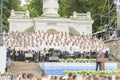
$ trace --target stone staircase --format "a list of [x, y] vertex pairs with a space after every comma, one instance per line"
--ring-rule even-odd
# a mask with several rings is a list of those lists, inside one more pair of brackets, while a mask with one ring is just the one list
[[120, 70], [120, 62], [117, 62], [118, 70]]
[[18, 74], [27, 73], [27, 74], [31, 73], [35, 75], [36, 77], [40, 77], [42, 73], [42, 70], [40, 68], [38, 63], [30, 62], [31, 63], [25, 62], [12, 62], [12, 65], [10, 69], [12, 73], [13, 77], [17, 77]]

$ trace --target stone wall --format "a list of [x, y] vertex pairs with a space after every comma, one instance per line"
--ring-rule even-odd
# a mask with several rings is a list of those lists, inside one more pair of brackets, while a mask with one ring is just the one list
[[114, 55], [118, 58], [120, 58], [120, 38], [118, 38], [116, 39], [110, 40], [105, 42], [106, 44], [110, 49], [110, 50], [112, 53]]

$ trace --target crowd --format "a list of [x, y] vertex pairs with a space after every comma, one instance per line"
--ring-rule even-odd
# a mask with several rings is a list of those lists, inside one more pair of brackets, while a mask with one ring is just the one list
[[[55, 51], [57, 54], [60, 53], [58, 56], [60, 57], [58, 58], [65, 58], [69, 56], [70, 54], [70, 57], [74, 55], [78, 57], [77, 58], [83, 57], [84, 58], [89, 56], [90, 57], [89, 53], [93, 52], [95, 53], [99, 51], [102, 51], [102, 53], [107, 53], [105, 52], [109, 51], [109, 50], [103, 41], [103, 39], [101, 38], [98, 39], [96, 36], [92, 36], [91, 34], [84, 35], [84, 33], [80, 35], [69, 36], [69, 33], [65, 32], [55, 32], [57, 33], [52, 32], [50, 33], [41, 31], [35, 32], [21, 32], [15, 31], [17, 32], [13, 32], [3, 33], [3, 46], [7, 48], [7, 60], [8, 64], [7, 67], [9, 67], [11, 64], [10, 59], [17, 61], [23, 61], [27, 58], [25, 57], [34, 57], [30, 60], [34, 60], [35, 56], [39, 56], [38, 60], [48, 60], [48, 57], [52, 55]], [[29, 74], [23, 73], [25, 74], [18, 75], [17, 80], [78, 80], [78, 76], [76, 75], [70, 74], [67, 76], [60, 76], [44, 74], [41, 75], [41, 78], [36, 78], [33, 74]], [[113, 80], [105, 76], [100, 76], [98, 77], [94, 75], [93, 76], [87, 75], [83, 75], [82, 78], [82, 80]], [[7, 68], [6, 67], [5, 74], [0, 74], [0, 80], [10, 80], [11, 78], [11, 73], [9, 72], [9, 68]], [[116, 80], [120, 80], [120, 78], [118, 77], [116, 77]], [[78, 54], [78, 55], [75, 54], [79, 53]], [[37, 54], [39, 55], [34, 55]], [[66, 55], [67, 54], [69, 55]]]
[[3, 74], [0, 73], [0, 80], [11, 80], [12, 76], [11, 75], [10, 68], [8, 67], [5, 68], [5, 73]]
[[[3, 42], [5, 47], [7, 47], [7, 52], [11, 59], [17, 61], [23, 61], [27, 58], [25, 57], [31, 57], [33, 58], [29, 60], [34, 60], [34, 57], [37, 52], [37, 56], [39, 56], [38, 60], [36, 61], [48, 61], [48, 59], [53, 53], [57, 53], [59, 58], [67, 58], [71, 57], [76, 58], [82, 58], [91, 57], [91, 52], [95, 54], [96, 52], [101, 50], [104, 54], [107, 51], [109, 51], [109, 49], [104, 43], [102, 39], [103, 38], [99, 38], [99, 39], [94, 36], [90, 35], [92, 34], [84, 35], [84, 33], [80, 35], [69, 36], [69, 33], [65, 32], [52, 32], [50, 33], [41, 31], [35, 32], [21, 32], [15, 31], [17, 32], [12, 32], [4, 33]], [[26, 54], [26, 53], [30, 53], [31, 54]]]
[[104, 53], [105, 52], [107, 48], [104, 43], [101, 37], [100, 39], [99, 39], [94, 36], [93, 38], [92, 35], [88, 34], [89, 35], [84, 35], [84, 32], [82, 35], [78, 36], [75, 35], [70, 37], [68, 33], [67, 32], [63, 32], [51, 33], [41, 31], [35, 32], [31, 33], [33, 32], [19, 32], [15, 31], [17, 32], [10, 32], [6, 34], [5, 32], [4, 35], [4, 46], [8, 47], [12, 47], [11, 48], [16, 50], [17, 51], [29, 51], [27, 50], [34, 51], [44, 51], [44, 49], [49, 50], [50, 48], [54, 48], [54, 50], [66, 51], [70, 53], [71, 54], [73, 54], [73, 52], [79, 52], [81, 53], [86, 52], [90, 52], [90, 50], [93, 51], [99, 51], [97, 50], [102, 49]]
[[36, 77], [35, 75], [31, 73], [27, 74], [25, 73], [21, 74], [17, 74], [19, 75], [13, 77], [10, 71], [10, 68], [8, 67], [6, 68], [5, 69], [5, 73], [3, 74], [0, 73], [0, 80], [120, 80], [120, 76], [105, 75], [95, 75], [97, 74], [90, 75], [88, 74], [84, 75], [86, 74], [80, 75], [78, 75], [70, 73], [67, 75], [51, 75], [44, 73], [43, 73], [40, 75]]
[[77, 75], [74, 75], [70, 74], [67, 76], [59, 76], [53, 75], [49, 75], [45, 73], [42, 74], [41, 77], [37, 78], [32, 74], [28, 74], [24, 73], [22, 75], [18, 75], [17, 80], [77, 80]]

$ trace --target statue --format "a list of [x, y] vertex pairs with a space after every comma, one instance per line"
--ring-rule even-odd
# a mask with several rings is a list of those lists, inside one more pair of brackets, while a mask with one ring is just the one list
[[14, 11], [15, 12], [12, 8], [11, 12], [11, 16], [15, 16], [15, 15]]
[[58, 10], [59, 7], [58, 0], [43, 0], [43, 16], [54, 16], [59, 17]]

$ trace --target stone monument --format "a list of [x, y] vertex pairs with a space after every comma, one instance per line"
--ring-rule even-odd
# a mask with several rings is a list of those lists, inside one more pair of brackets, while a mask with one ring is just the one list
[[8, 17], [9, 25], [9, 29], [10, 33], [12, 31], [17, 31], [26, 32], [32, 30], [32, 31], [36, 31], [40, 30], [46, 32], [53, 32], [51, 31], [60, 32], [66, 32], [72, 35], [79, 35], [84, 33], [85, 34], [92, 34], [92, 25], [94, 21], [92, 20], [90, 12], [85, 13], [81, 13], [73, 12], [73, 16], [69, 17], [71, 18], [66, 18], [60, 17], [60, 15], [58, 13], [59, 3], [58, 5], [58, 0], [43, 0], [43, 13], [40, 17], [30, 18], [29, 13], [29, 11], [28, 10], [23, 12], [21, 11], [17, 11], [11, 10], [11, 14], [9, 19]]

